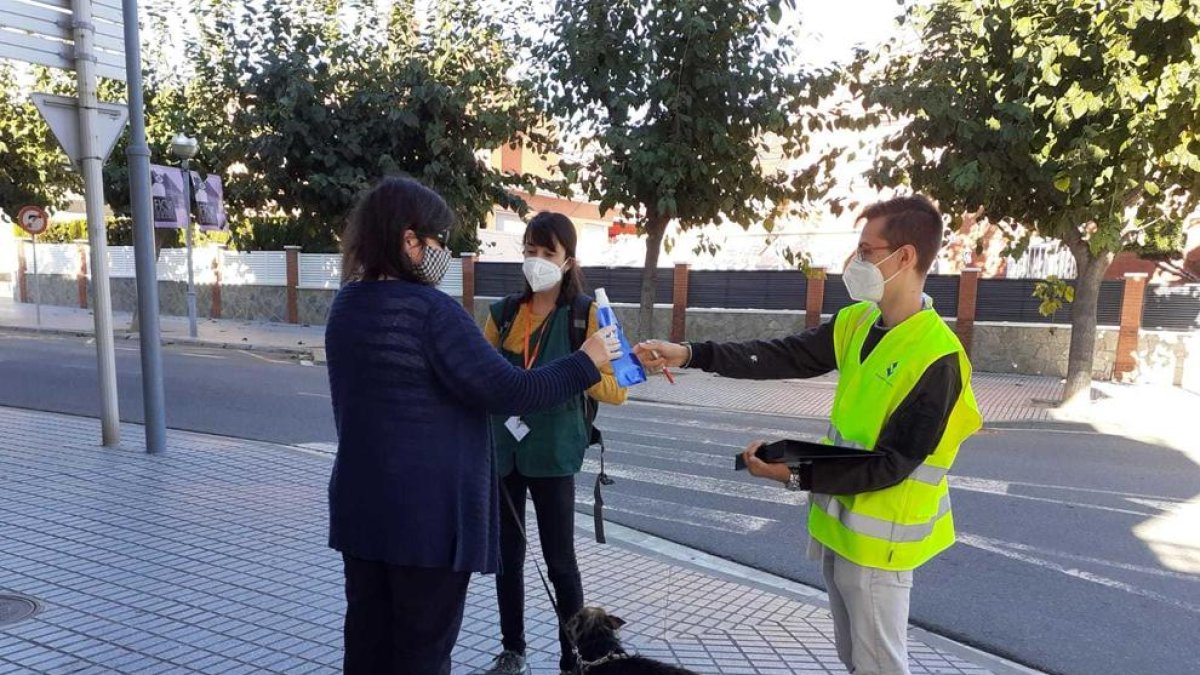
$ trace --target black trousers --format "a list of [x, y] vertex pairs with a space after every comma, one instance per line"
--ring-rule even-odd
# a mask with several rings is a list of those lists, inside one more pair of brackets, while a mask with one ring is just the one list
[[[502, 480], [502, 488], [511, 496], [523, 527], [525, 520], [526, 489], [531, 494], [536, 512], [540, 540], [549, 580], [553, 587], [563, 624], [583, 608], [583, 590], [574, 547], [574, 521], [575, 477], [529, 478], [515, 470]], [[496, 587], [504, 649], [525, 653], [526, 647], [524, 624], [524, 565], [526, 544], [505, 497], [501, 494], [501, 573], [497, 576]], [[560, 626], [560, 670], [575, 668], [575, 658]]]
[[460, 630], [470, 573], [449, 570], [410, 567], [360, 559], [343, 553], [347, 610], [344, 625], [344, 653], [343, 670], [348, 675], [449, 675], [451, 666], [450, 656]]

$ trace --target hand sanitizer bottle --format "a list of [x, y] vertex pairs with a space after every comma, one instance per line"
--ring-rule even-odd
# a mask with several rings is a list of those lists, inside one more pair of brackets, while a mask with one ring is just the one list
[[630, 387], [645, 382], [647, 378], [644, 369], [636, 357], [622, 330], [608, 299], [605, 289], [597, 288], [595, 294], [597, 305], [597, 320], [600, 327], [616, 326], [620, 344], [623, 355], [619, 358], [611, 362], [618, 384], [624, 388]]

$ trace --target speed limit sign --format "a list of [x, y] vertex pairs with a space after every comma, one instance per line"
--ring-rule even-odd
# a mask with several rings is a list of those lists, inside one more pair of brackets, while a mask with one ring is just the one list
[[27, 232], [32, 235], [38, 235], [45, 231], [49, 223], [48, 215], [44, 209], [36, 206], [29, 205], [21, 208], [18, 213], [17, 224]]

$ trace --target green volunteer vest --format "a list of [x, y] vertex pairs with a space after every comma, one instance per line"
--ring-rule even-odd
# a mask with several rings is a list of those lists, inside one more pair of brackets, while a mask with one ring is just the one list
[[[521, 416], [531, 431], [519, 443], [504, 425], [510, 416], [492, 416], [491, 421], [497, 459], [497, 471], [500, 476], [507, 476], [516, 468], [524, 476], [536, 478], [570, 476], [581, 471], [588, 438], [582, 407], [582, 395], [552, 408]], [[544, 365], [571, 353], [569, 330], [569, 306], [559, 306], [530, 337], [531, 348], [541, 340], [541, 347], [533, 367]], [[507, 351], [503, 346], [508, 336], [503, 332], [500, 336], [500, 351], [509, 361], [520, 368], [524, 368], [524, 354]], [[502, 326], [503, 300], [490, 306], [491, 318], [499, 330]], [[519, 321], [514, 321], [509, 331], [524, 331], [524, 325]]]
[[825, 546], [858, 565], [897, 571], [912, 570], [953, 544], [955, 538], [947, 478], [961, 442], [981, 427], [982, 421], [970, 383], [971, 366], [957, 337], [933, 309], [925, 308], [888, 332], [863, 362], [860, 353], [871, 327], [881, 314], [871, 303], [859, 303], [838, 311], [835, 323], [835, 348], [839, 377], [826, 443], [872, 449], [883, 426], [933, 362], [950, 353], [958, 353], [963, 387], [937, 448], [908, 478], [894, 486], [876, 491], [851, 495], [812, 494], [809, 516], [809, 534]]

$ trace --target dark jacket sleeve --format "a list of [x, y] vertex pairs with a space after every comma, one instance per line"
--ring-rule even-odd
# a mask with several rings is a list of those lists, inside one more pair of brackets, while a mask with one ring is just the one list
[[600, 372], [584, 352], [576, 351], [537, 369], [523, 370], [513, 365], [488, 343], [471, 317], [456, 302], [435, 302], [430, 312], [426, 338], [429, 349], [429, 359], [438, 378], [447, 388], [469, 405], [477, 406], [492, 414], [517, 415], [544, 409], [579, 395], [586, 389], [600, 381]]
[[939, 359], [928, 367], [912, 391], [908, 394], [885, 424], [873, 450], [882, 454], [881, 458], [833, 460], [801, 466], [801, 488], [828, 494], [853, 494], [883, 489], [899, 483], [909, 476], [936, 448], [945, 430], [950, 414], [962, 391], [961, 372], [957, 353], [951, 353]]
[[692, 359], [688, 366], [732, 378], [766, 380], [816, 377], [835, 370], [837, 366], [834, 345], [834, 319], [796, 335], [778, 339], [730, 343], [705, 342], [692, 344]]

